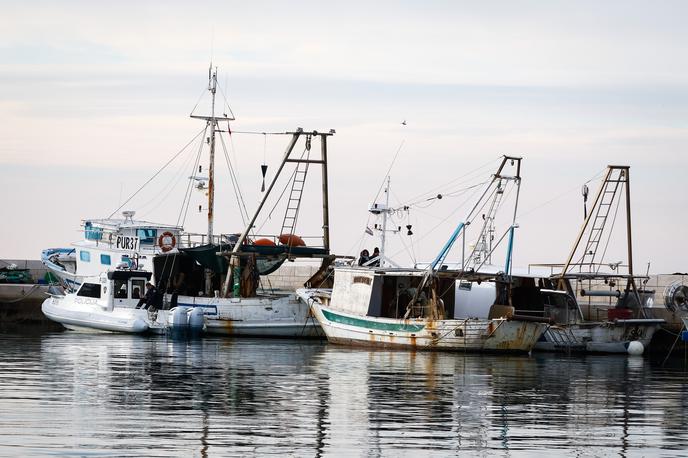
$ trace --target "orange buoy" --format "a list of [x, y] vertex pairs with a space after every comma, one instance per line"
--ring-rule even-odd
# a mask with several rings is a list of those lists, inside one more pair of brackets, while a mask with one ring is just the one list
[[305, 242], [299, 236], [292, 234], [283, 234], [279, 236], [279, 241], [282, 245], [286, 245], [290, 247], [306, 246]]
[[276, 246], [276, 244], [271, 240], [266, 238], [262, 238], [257, 240], [254, 242], [254, 245], [261, 246]]

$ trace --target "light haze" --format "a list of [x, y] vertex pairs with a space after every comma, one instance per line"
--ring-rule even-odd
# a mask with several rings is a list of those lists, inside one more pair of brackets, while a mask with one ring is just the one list
[[[688, 122], [687, 8], [685, 2], [341, 2], [335, 5], [319, 2], [35, 2], [3, 1], [0, 34], [0, 178], [3, 188], [0, 258], [38, 258], [42, 248], [66, 245], [77, 238], [80, 219], [107, 216], [204, 126], [188, 117], [206, 83], [211, 58], [237, 120], [232, 126], [237, 131], [337, 130], [330, 142], [331, 239], [334, 253], [352, 255], [379, 242], [364, 236], [369, 206], [398, 150], [392, 169], [392, 205], [397, 205], [507, 154], [523, 156], [523, 182], [514, 263], [563, 262], [582, 221], [581, 185], [611, 164], [631, 165], [634, 253], [637, 270], [665, 273], [688, 270], [684, 247], [688, 225], [686, 185]], [[445, 199], [439, 204], [416, 209], [395, 224], [412, 224], [418, 240], [409, 254], [403, 249], [411, 240], [392, 240], [389, 251], [403, 264], [433, 258], [463, 213], [457, 200]], [[274, 172], [288, 138], [234, 135], [230, 149], [250, 212], [260, 197], [260, 164], [265, 160]], [[142, 218], [162, 222], [176, 222], [188, 174], [181, 159], [130, 207]], [[218, 166], [217, 232], [239, 232], [242, 228], [221, 153]], [[195, 194], [186, 228], [203, 232], [206, 218], [196, 210], [204, 196]], [[320, 209], [317, 197], [306, 207], [304, 224], [316, 224]], [[316, 173], [311, 189], [319, 193]]]

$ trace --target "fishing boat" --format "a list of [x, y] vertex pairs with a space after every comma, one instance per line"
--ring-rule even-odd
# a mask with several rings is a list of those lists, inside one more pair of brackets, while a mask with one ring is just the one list
[[[309, 283], [322, 276], [334, 257], [329, 254], [329, 210], [327, 196], [327, 138], [335, 133], [305, 132], [300, 128], [288, 134], [291, 139], [278, 170], [266, 191], [256, 211], [243, 232], [231, 244], [204, 246], [156, 256], [154, 266], [156, 285], [167, 285], [166, 303], [171, 307], [184, 306], [203, 310], [206, 333], [235, 336], [284, 337], [318, 337], [321, 333], [319, 324], [310, 313], [309, 307], [294, 291], [272, 288], [267, 283], [266, 276], [288, 260], [311, 259], [321, 264], [311, 279], [305, 279]], [[322, 236], [298, 237], [295, 231], [309, 164], [318, 164], [323, 168], [322, 221]], [[293, 163], [297, 167], [289, 179], [286, 209], [279, 235], [257, 234], [252, 230], [285, 166]], [[320, 140], [320, 155], [317, 159], [309, 156], [313, 139]], [[306, 156], [297, 157], [293, 154], [295, 145], [304, 139]]]
[[192, 234], [182, 235], [182, 226], [168, 225], [134, 219], [135, 211], [122, 211], [122, 218], [113, 218], [111, 214], [108, 218], [83, 220], [81, 226], [82, 239], [73, 243], [68, 247], [44, 249], [41, 254], [41, 261], [61, 282], [68, 291], [76, 291], [84, 279], [121, 266], [151, 271], [153, 258], [157, 253], [175, 252], [186, 242], [191, 244]]
[[[572, 352], [642, 354], [649, 345], [655, 332], [665, 323], [665, 319], [649, 317], [645, 305], [653, 300], [653, 293], [638, 287], [638, 283], [646, 281], [646, 277], [634, 274], [631, 231], [630, 182], [630, 166], [609, 165], [606, 170], [590, 211], [586, 209], [584, 221], [566, 262], [562, 265], [539, 265], [559, 270], [551, 275], [524, 275], [515, 279], [514, 296], [526, 299], [516, 304], [518, 312], [551, 318], [555, 324], [548, 329], [536, 346], [536, 350]], [[620, 204], [625, 200], [627, 262], [606, 262], [605, 257]], [[588, 298], [605, 300], [604, 316], [597, 316], [593, 319], [585, 319], [580, 301]], [[582, 194], [587, 201], [587, 186]]]
[[145, 284], [151, 279], [152, 273], [148, 271], [122, 269], [101, 273], [98, 277], [86, 277], [76, 292], [52, 295], [42, 303], [42, 312], [50, 319], [61, 324], [68, 329], [80, 331], [89, 330], [129, 333], [164, 333], [170, 331], [184, 331], [200, 333], [203, 327], [203, 312], [199, 309], [195, 310], [187, 307], [179, 307], [172, 310], [163, 310], [155, 308], [152, 304], [147, 308], [136, 308], [144, 294]]
[[[387, 267], [383, 259], [379, 267], [353, 266], [338, 266], [334, 268], [334, 283], [332, 288], [304, 288], [297, 291], [300, 297], [310, 305], [330, 342], [340, 344], [396, 348], [460, 351], [495, 352], [529, 352], [549, 325], [545, 319], [517, 315], [510, 301], [510, 269], [517, 202], [521, 179], [520, 172], [521, 158], [505, 156], [483, 193], [464, 221], [459, 224], [433, 262], [425, 268], [401, 268]], [[505, 271], [497, 274], [487, 274], [471, 269], [449, 270], [445, 264], [449, 251], [460, 236], [465, 237], [466, 228], [493, 195], [501, 194], [508, 183], [516, 187], [516, 197], [513, 219], [505, 234], [509, 241]], [[460, 313], [457, 305], [456, 284], [461, 282], [494, 283], [497, 294], [494, 298], [487, 317], [477, 318], [471, 313]], [[505, 173], [509, 163], [515, 171], [512, 175]]]
[[[306, 258], [329, 263], [329, 232], [327, 190], [327, 138], [335, 132], [306, 132], [300, 128], [292, 132], [273, 134], [289, 136], [291, 140], [273, 180], [265, 193], [253, 218], [242, 234], [217, 234], [214, 229], [215, 185], [215, 150], [218, 143], [226, 147], [220, 133], [231, 135], [230, 122], [235, 119], [228, 105], [221, 115], [215, 113], [215, 97], [218, 90], [217, 71], [210, 68], [208, 88], [211, 96], [211, 114], [190, 116], [206, 123], [200, 143], [210, 146], [208, 177], [201, 177], [199, 165], [201, 146], [190, 178], [208, 197], [207, 213], [208, 217], [207, 234], [193, 234], [183, 231], [182, 226], [167, 226], [135, 221], [133, 211], [124, 212], [125, 220], [90, 220], [84, 223], [84, 240], [69, 249], [46, 250], [43, 260], [71, 285], [70, 294], [47, 301], [44, 308], [48, 316], [71, 327], [102, 329], [112, 327], [124, 332], [142, 332], [140, 328], [160, 330], [171, 323], [168, 310], [187, 310], [189, 315], [204, 317], [204, 330], [213, 334], [295, 337], [319, 335], [319, 326], [309, 313], [309, 308], [291, 291], [271, 288], [265, 277], [278, 269], [287, 261]], [[105, 278], [111, 275], [121, 276], [126, 271], [147, 273], [160, 291], [165, 294], [155, 320], [145, 320], [145, 313], [125, 304], [101, 311], [107, 298]], [[308, 170], [313, 163], [322, 167], [323, 211], [322, 237], [300, 237], [295, 233]], [[259, 235], [255, 233], [254, 224], [284, 169], [292, 164], [296, 167], [288, 180], [291, 185], [281, 229], [276, 235]], [[87, 305], [79, 295], [81, 283], [90, 275], [101, 279], [90, 284], [102, 285], [101, 297], [98, 302], [92, 297]], [[306, 145], [300, 157], [292, 151], [301, 140]], [[311, 144], [319, 140], [321, 145], [320, 152], [311, 154]], [[267, 164], [260, 167], [265, 181]], [[184, 202], [188, 209], [191, 200], [186, 196]]]
[[[214, 158], [217, 143], [225, 147], [225, 143], [220, 134], [231, 135], [230, 122], [234, 120], [232, 113], [215, 113], [215, 97], [218, 90], [217, 73], [214, 69], [209, 74], [208, 89], [211, 101], [211, 112], [206, 115], [191, 115], [205, 122], [210, 161], [207, 191], [208, 196], [207, 209], [208, 221], [206, 239], [210, 243], [157, 254], [153, 261], [154, 280], [159, 289], [166, 291], [165, 303], [168, 308], [187, 307], [202, 310], [205, 318], [205, 331], [212, 334], [272, 337], [315, 337], [321, 332], [317, 321], [310, 315], [308, 306], [291, 290], [272, 288], [267, 276], [280, 268], [285, 262], [300, 259], [311, 259], [320, 264], [316, 273], [324, 271], [332, 258], [329, 253], [329, 221], [327, 159], [327, 139], [334, 134], [334, 129], [326, 132], [307, 131], [299, 127], [292, 132], [270, 134], [287, 136], [290, 141], [269, 186], [265, 190], [266, 164], [261, 166], [263, 181], [261, 202], [241, 233], [218, 242], [214, 230], [215, 185], [214, 180]], [[320, 166], [322, 173], [322, 236], [297, 236], [297, 228], [308, 175], [313, 166]], [[268, 214], [268, 219], [280, 202], [285, 208], [280, 229], [272, 233], [257, 233], [255, 228], [257, 219], [270, 199], [276, 201]], [[273, 192], [278, 182], [286, 186], [276, 199]], [[300, 154], [295, 151], [296, 145], [304, 145]], [[319, 142], [319, 148], [311, 147]]]

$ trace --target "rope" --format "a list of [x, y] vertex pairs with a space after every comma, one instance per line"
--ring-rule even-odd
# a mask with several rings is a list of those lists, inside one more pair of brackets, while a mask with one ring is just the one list
[[[521, 213], [521, 217], [527, 216], [537, 210], [556, 201], [569, 194], [575, 190], [580, 188], [579, 184], [575, 187], [569, 189], [549, 200], [526, 211]], [[588, 184], [593, 181], [599, 178], [603, 175], [607, 168], [603, 169], [594, 176], [588, 180], [583, 183]]]
[[107, 217], [109, 219], [126, 205], [146, 186], [154, 179], [170, 164], [190, 145], [206, 130], [205, 126], [203, 130], [202, 130], [195, 136], [178, 152], [167, 162], [147, 181], [133, 194], [121, 205]]
[[[185, 223], [190, 203], [193, 186], [193, 180], [189, 179], [189, 181], [180, 210], [177, 221], [177, 226], [179, 226], [181, 221], [182, 227]], [[199, 145], [198, 151], [196, 156], [196, 160], [190, 176], [195, 176], [199, 164], [203, 146], [203, 141], [201, 141]], [[206, 127], [204, 129], [204, 139], [205, 137], [205, 132], [207, 132], [208, 125], [206, 123]], [[181, 217], [183, 212], [183, 218]]]
[[227, 151], [225, 142], [222, 136], [220, 136], [222, 146], [224, 154], [227, 164], [233, 189], [234, 189], [235, 196], [242, 220], [244, 226], [246, 226], [249, 218], [242, 192], [241, 191], [238, 179], [231, 164], [231, 162]]
[[[414, 201], [418, 200], [422, 201], [424, 196], [431, 194], [431, 193], [436, 194], [438, 191], [447, 186], [469, 176], [475, 174], [488, 166], [489, 166], [501, 159], [501, 158], [491, 160], [482, 165], [477, 168], [470, 171], [462, 175], [436, 187], [429, 190], [424, 193], [418, 195], [409, 201]], [[464, 181], [470, 181], [469, 179]], [[458, 183], [464, 183], [463, 181]]]

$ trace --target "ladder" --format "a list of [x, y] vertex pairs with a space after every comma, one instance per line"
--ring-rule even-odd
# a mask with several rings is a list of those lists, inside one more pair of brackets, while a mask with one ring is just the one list
[[293, 235], [296, 226], [307, 174], [309, 166], [309, 160], [311, 143], [309, 135], [306, 139], [306, 161], [297, 162], [296, 168], [294, 172], [289, 196], [280, 234], [281, 235]]
[[573, 333], [568, 327], [550, 326], [545, 332], [545, 339], [549, 342], [553, 344], [555, 348], [559, 348], [571, 350], [580, 349], [584, 348], [584, 344], [577, 339]]
[[494, 236], [494, 222], [504, 194], [504, 190], [502, 187], [502, 181], [500, 180], [497, 185], [496, 191], [487, 215], [483, 214], [484, 222], [478, 240], [472, 253], [468, 260], [467, 265], [472, 265], [476, 269], [483, 264], [491, 257], [492, 247], [492, 240]]
[[594, 272], [594, 263], [607, 221], [616, 197], [623, 183], [626, 183], [627, 177], [624, 169], [613, 169], [603, 184], [600, 196], [600, 200], [597, 206], [595, 215], [592, 219], [592, 226], [588, 236], [583, 255], [580, 262], [581, 268], [588, 264], [590, 272]]

